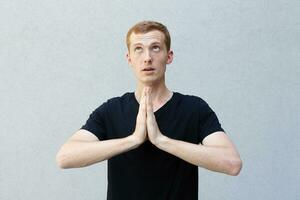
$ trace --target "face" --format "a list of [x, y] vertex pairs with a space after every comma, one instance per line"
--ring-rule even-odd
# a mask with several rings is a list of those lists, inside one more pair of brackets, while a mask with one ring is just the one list
[[159, 83], [164, 80], [164, 77], [166, 69], [166, 65], [171, 63], [173, 59], [173, 52], [167, 50], [164, 40], [164, 34], [159, 31], [155, 30], [144, 34], [138, 34], [132, 33], [130, 37], [130, 42], [129, 51], [127, 54], [127, 58], [129, 65], [131, 65], [138, 80], [139, 81], [144, 84], [148, 84]]

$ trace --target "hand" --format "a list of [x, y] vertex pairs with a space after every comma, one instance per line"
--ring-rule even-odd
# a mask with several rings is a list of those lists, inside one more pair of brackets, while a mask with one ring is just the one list
[[152, 144], [157, 145], [158, 141], [163, 137], [163, 135], [160, 131], [157, 123], [156, 120], [153, 110], [153, 105], [151, 97], [151, 89], [146, 91], [146, 98], [147, 116], [146, 121], [147, 123], [147, 127], [148, 137]]
[[149, 89], [145, 88], [144, 88], [142, 92], [141, 98], [140, 101], [139, 109], [136, 121], [136, 125], [135, 130], [133, 134], [134, 138], [136, 138], [138, 142], [138, 144], [142, 144], [146, 139], [147, 141], [147, 136], [146, 119], [146, 97], [147, 91], [145, 91]]

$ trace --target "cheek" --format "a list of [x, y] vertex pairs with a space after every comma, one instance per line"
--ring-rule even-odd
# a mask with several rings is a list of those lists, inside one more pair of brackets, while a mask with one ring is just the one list
[[158, 60], [161, 65], [166, 65], [168, 60], [167, 57], [163, 56], [161, 56]]
[[133, 56], [131, 61], [133, 62], [131, 63], [140, 63], [141, 59], [140, 56]]

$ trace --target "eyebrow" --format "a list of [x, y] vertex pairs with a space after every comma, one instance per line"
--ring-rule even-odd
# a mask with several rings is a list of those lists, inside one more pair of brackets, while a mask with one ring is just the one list
[[161, 43], [159, 42], [155, 42], [150, 45], [155, 45], [156, 44], [161, 45]]
[[135, 44], [131, 44], [134, 46], [142, 45], [142, 43], [133, 43]]
[[[156, 44], [161, 45], [161, 43], [159, 42], [154, 42], [150, 44], [150, 46], [153, 45], [158, 45]], [[143, 44], [141, 43], [135, 43], [131, 45], [135, 46], [142, 45], [143, 47]]]

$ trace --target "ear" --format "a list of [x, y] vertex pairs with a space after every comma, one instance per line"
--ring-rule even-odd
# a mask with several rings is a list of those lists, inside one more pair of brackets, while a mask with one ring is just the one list
[[129, 52], [126, 53], [126, 58], [129, 65], [131, 65], [131, 60]]
[[173, 60], [173, 51], [171, 50], [169, 50], [167, 57], [167, 64], [171, 64]]

